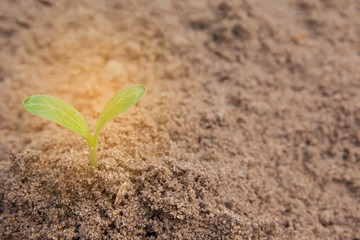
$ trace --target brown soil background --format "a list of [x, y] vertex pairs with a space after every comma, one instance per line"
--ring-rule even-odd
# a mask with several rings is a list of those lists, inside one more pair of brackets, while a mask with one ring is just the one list
[[[111, 1], [23, 0], [11, 1], [1, 0], [0, 5], [0, 104], [1, 239], [352, 239], [360, 239], [360, 2], [355, 0], [284, 0], [252, 1], [247, 0], [209, 1], [131, 0]], [[92, 129], [103, 106], [117, 91], [135, 84], [145, 84], [149, 90], [140, 103], [108, 124], [99, 135], [99, 169], [88, 166], [88, 152], [86, 141], [79, 136], [49, 121], [30, 115], [23, 110], [22, 100], [31, 95], [44, 94], [56, 96], [72, 104], [82, 113]]]

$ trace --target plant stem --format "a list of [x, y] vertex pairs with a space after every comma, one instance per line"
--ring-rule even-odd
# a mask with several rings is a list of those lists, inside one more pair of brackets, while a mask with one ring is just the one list
[[91, 147], [90, 150], [90, 165], [97, 167], [97, 148], [93, 147]]
[[98, 136], [96, 133], [94, 136], [90, 135], [90, 138], [88, 140], [88, 144], [90, 151], [90, 165], [97, 167], [97, 152], [98, 140]]

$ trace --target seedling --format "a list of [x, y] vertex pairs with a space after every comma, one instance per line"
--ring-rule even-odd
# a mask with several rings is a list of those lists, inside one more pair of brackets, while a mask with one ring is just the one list
[[110, 121], [118, 115], [137, 103], [142, 97], [145, 94], [146, 88], [145, 86], [132, 86], [134, 87], [127, 88], [117, 93], [104, 107], [97, 121], [94, 134], [92, 135], [83, 116], [73, 107], [64, 101], [55, 97], [43, 95], [36, 95], [26, 98], [23, 103], [25, 110], [32, 114], [52, 121], [86, 138], [90, 151], [90, 165], [97, 167], [97, 158], [98, 136], [101, 129], [106, 123]]

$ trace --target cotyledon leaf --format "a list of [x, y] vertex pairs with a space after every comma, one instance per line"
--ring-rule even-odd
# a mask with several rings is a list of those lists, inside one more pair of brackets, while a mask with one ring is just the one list
[[106, 123], [110, 121], [118, 115], [137, 103], [142, 97], [145, 94], [146, 88], [145, 86], [134, 86], [123, 90], [119, 92], [106, 104], [101, 113], [98, 119], [95, 130], [95, 135], [97, 135], [101, 129]]
[[41, 95], [35, 95], [25, 99], [23, 103], [25, 110], [34, 115], [45, 118], [71, 130], [76, 133], [88, 139], [90, 136], [89, 130], [85, 120], [81, 114], [73, 107], [64, 101], [60, 99], [51, 96]]

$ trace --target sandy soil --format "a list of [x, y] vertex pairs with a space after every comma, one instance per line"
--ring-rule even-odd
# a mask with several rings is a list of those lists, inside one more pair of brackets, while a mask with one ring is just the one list
[[[357, 0], [279, 0], [257, 1], [239, 0], [217, 1], [123, 0], [119, 1], [19, 0], [2, 0], [0, 4], [0, 189], [0, 239], [352, 239], [360, 239], [360, 4]], [[140, 103], [108, 124], [99, 136], [99, 168], [89, 167], [86, 141], [79, 136], [53, 123], [31, 115], [23, 111], [22, 100], [31, 95], [44, 94], [56, 96], [72, 104], [82, 113], [92, 129], [101, 109], [113, 94], [127, 86], [144, 84], [149, 89]]]

